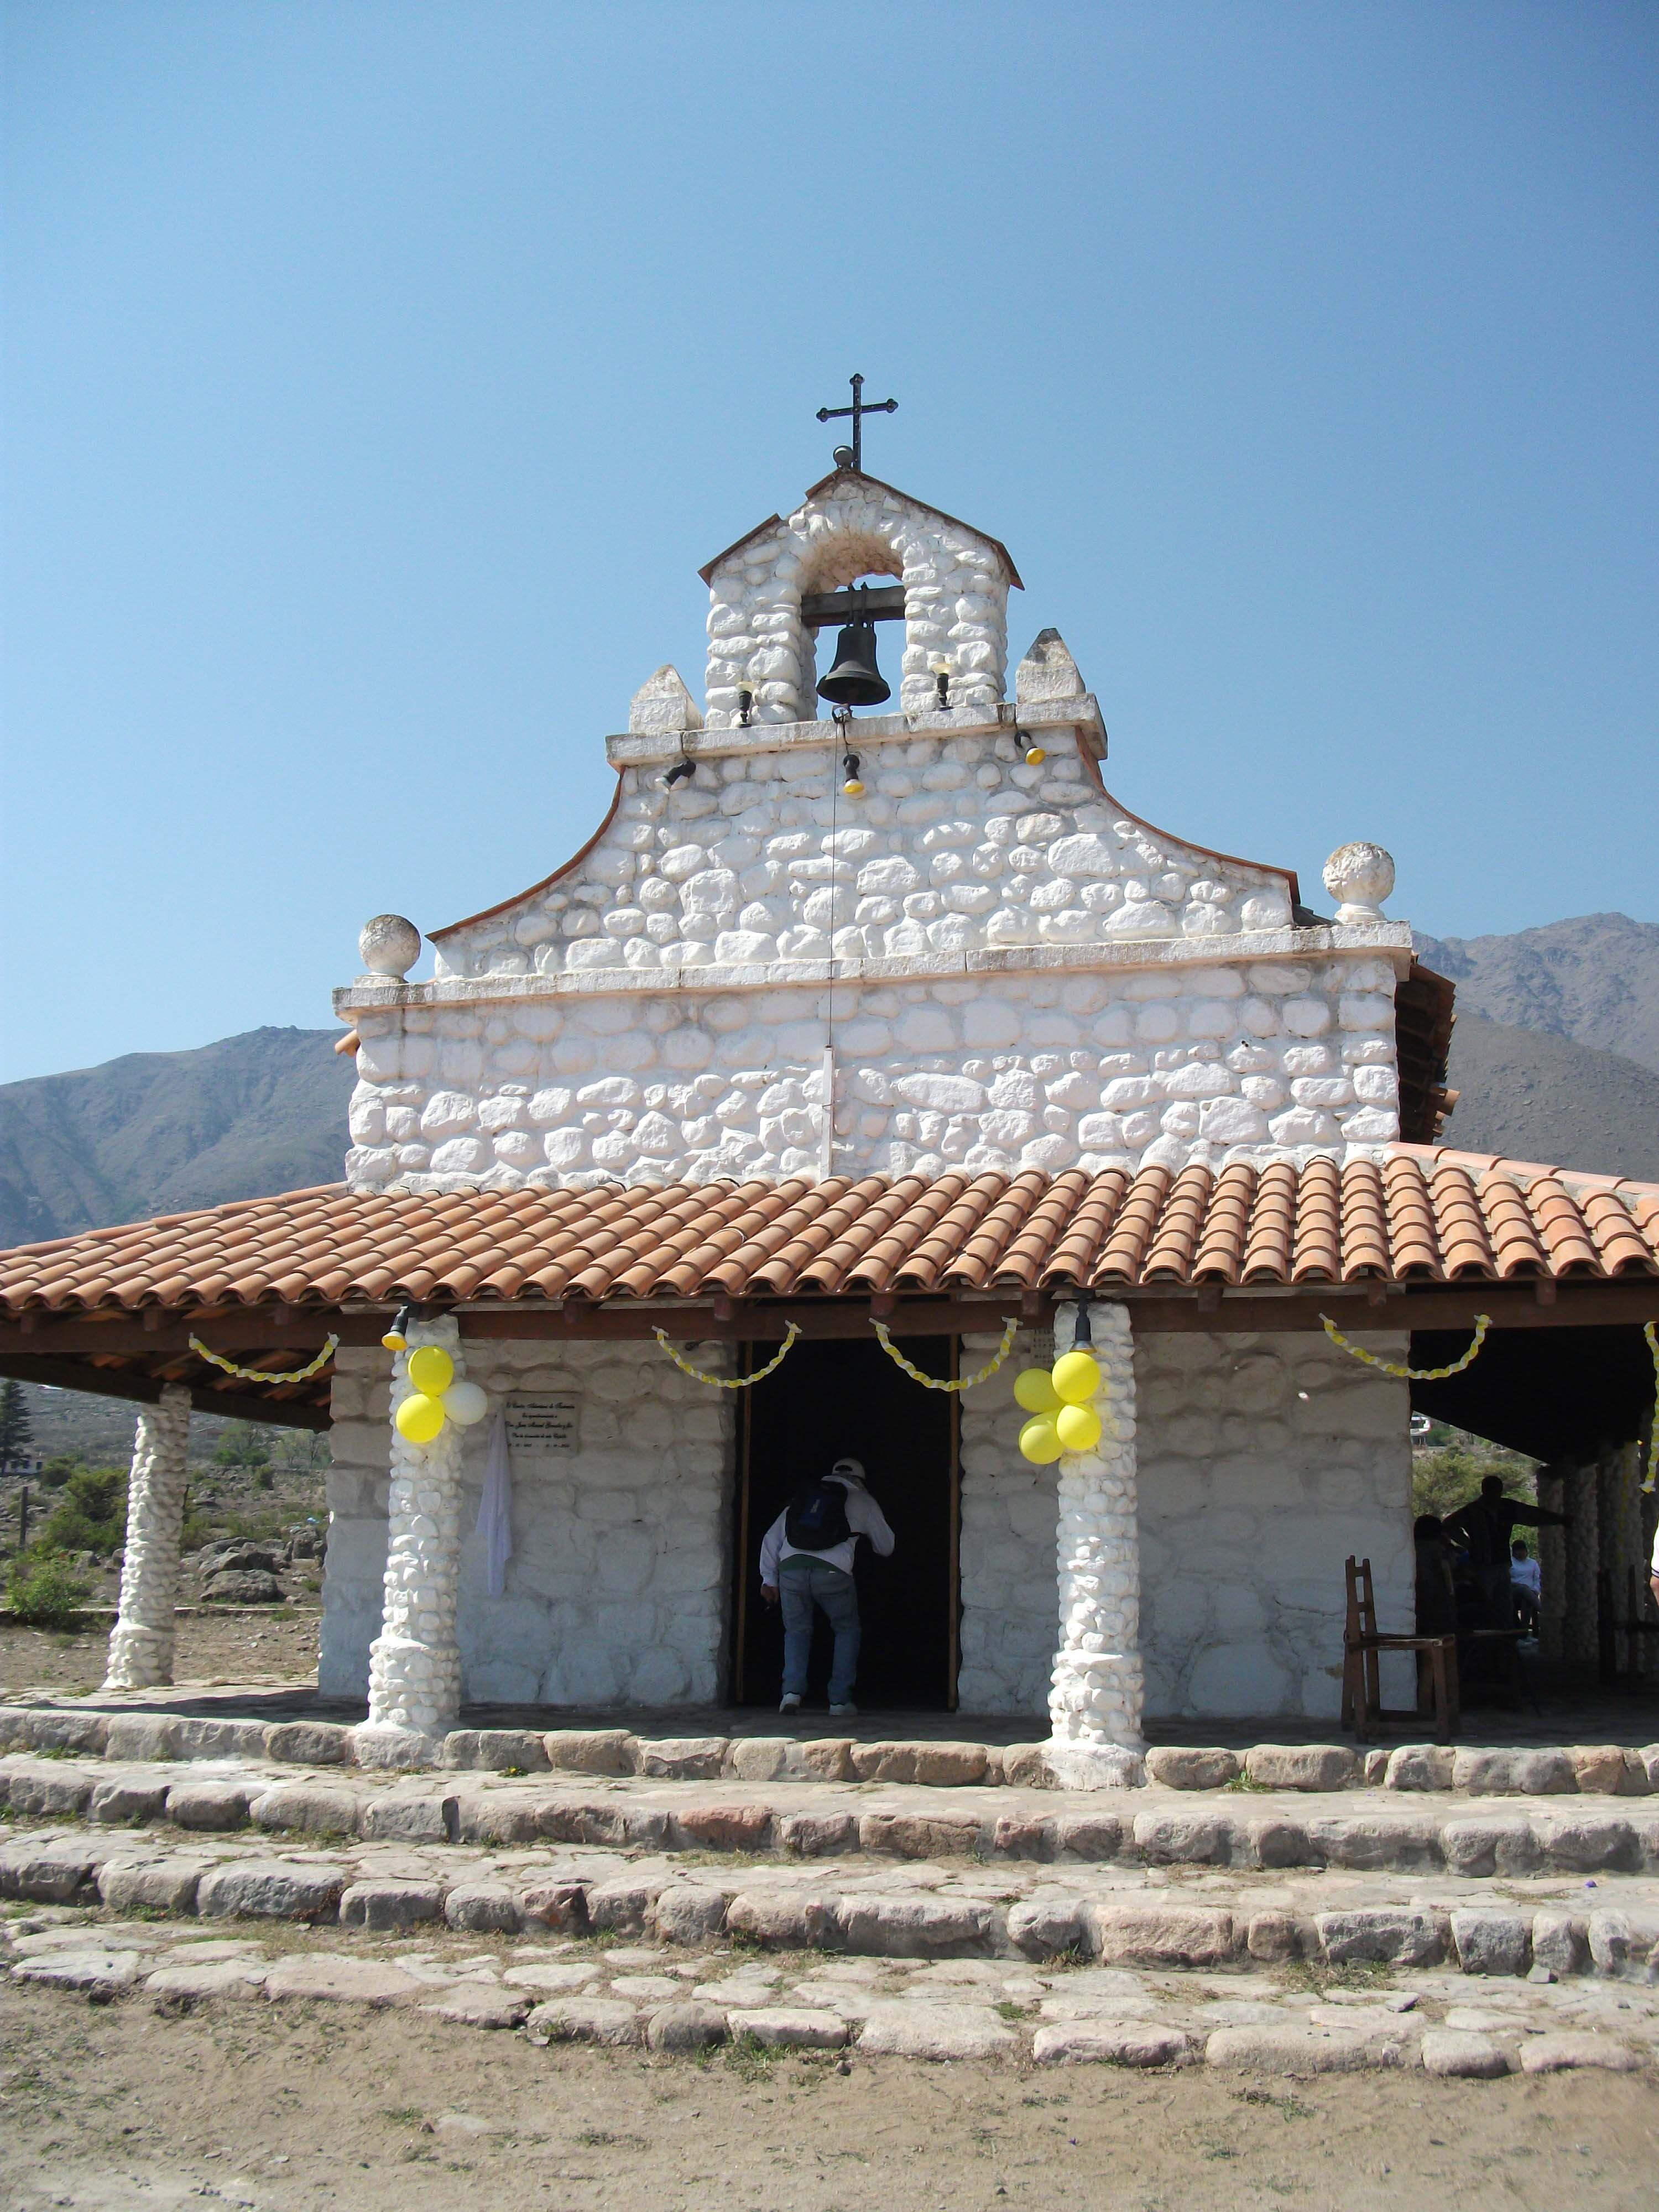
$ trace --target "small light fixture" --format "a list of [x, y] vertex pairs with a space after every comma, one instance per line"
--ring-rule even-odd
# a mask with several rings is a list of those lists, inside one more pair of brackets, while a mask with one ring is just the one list
[[1016, 739], [1024, 748], [1024, 757], [1027, 765], [1040, 765], [1047, 757], [1046, 750], [1032, 738], [1028, 732], [1017, 729], [1015, 732]]
[[695, 776], [697, 763], [688, 756], [684, 756], [667, 773], [664, 779], [665, 786], [671, 787], [681, 781]]
[[844, 754], [843, 765], [845, 778], [842, 787], [843, 794], [856, 799], [864, 795], [866, 787], [860, 776], [860, 762], [857, 754], [849, 750]]
[[949, 696], [951, 671], [951, 663], [939, 659], [931, 664], [931, 672], [934, 678], [936, 688], [936, 706], [940, 712], [948, 709], [950, 702]]
[[407, 1303], [398, 1310], [392, 1324], [380, 1340], [384, 1347], [397, 1352], [407, 1349], [407, 1331], [413, 1320], [415, 1308]]
[[738, 689], [738, 726], [744, 727], [750, 726], [752, 719], [753, 695], [751, 689], [745, 685]]
[[1089, 1298], [1085, 1294], [1079, 1294], [1074, 1307], [1074, 1321], [1073, 1349], [1092, 1346], [1092, 1335]]

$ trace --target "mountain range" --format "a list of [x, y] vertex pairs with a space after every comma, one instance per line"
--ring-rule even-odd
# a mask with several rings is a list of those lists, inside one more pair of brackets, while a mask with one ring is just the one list
[[[0, 1085], [0, 1246], [340, 1179], [353, 1065], [332, 1051], [339, 1032], [263, 1027], [191, 1051], [127, 1055], [96, 1067]], [[1462, 1096], [1443, 1140], [1455, 1146], [1659, 1182], [1659, 927], [1601, 914], [1502, 936], [1418, 940], [1419, 958], [1456, 982], [1458, 1011], [1449, 1082]]]
[[1575, 918], [1510, 934], [1444, 939], [1418, 936], [1419, 957], [1455, 983], [1457, 1012], [1448, 1081], [1461, 1095], [1443, 1139], [1461, 1148], [1659, 1181], [1659, 928], [1617, 913]]
[[129, 1054], [95, 1067], [0, 1085], [0, 1247], [44, 1240], [77, 1231], [339, 1180], [342, 1176], [347, 1105], [356, 1074], [351, 1060], [332, 1051], [340, 1031], [267, 1027], [185, 1052]]

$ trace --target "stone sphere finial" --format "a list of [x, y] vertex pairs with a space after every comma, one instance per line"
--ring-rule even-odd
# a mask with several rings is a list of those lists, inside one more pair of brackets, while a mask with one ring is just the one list
[[1322, 876], [1327, 890], [1340, 902], [1335, 918], [1340, 924], [1382, 920], [1382, 903], [1392, 892], [1396, 879], [1394, 858], [1378, 844], [1358, 840], [1337, 848], [1326, 861]]
[[370, 918], [362, 927], [358, 940], [361, 957], [369, 977], [380, 980], [404, 980], [420, 956], [422, 943], [421, 933], [413, 923], [398, 915], [383, 914]]

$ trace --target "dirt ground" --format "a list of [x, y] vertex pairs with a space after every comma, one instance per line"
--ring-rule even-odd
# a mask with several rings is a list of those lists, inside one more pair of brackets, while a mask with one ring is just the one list
[[98, 2008], [58, 1990], [0, 1988], [0, 2207], [6, 2212], [115, 2212], [212, 2200], [273, 2212], [324, 2203], [346, 2212], [428, 2212], [515, 2203], [621, 2212], [934, 2212], [980, 2205], [1170, 2212], [1291, 2205], [1312, 2212], [1391, 2212], [1456, 2200], [1461, 2212], [1492, 2207], [1628, 2212], [1653, 2203], [1659, 2165], [1659, 2096], [1650, 2078], [1583, 2075], [1485, 2083], [1433, 2081], [1418, 2073], [1249, 2081], [1204, 2070], [1145, 2075], [1095, 2068], [1041, 2072], [874, 2059], [716, 2054], [704, 2061], [554, 2045], [384, 2012], [255, 2001], [161, 2019], [143, 1998]]
[[[179, 1681], [206, 1683], [304, 1682], [314, 1679], [319, 1616], [317, 1606], [289, 1604], [218, 1613], [192, 1611], [178, 1618], [175, 1672]], [[102, 1618], [72, 1635], [6, 1625], [0, 1627], [0, 1692], [14, 1694], [30, 1690], [91, 1693], [103, 1680], [111, 1620]]]

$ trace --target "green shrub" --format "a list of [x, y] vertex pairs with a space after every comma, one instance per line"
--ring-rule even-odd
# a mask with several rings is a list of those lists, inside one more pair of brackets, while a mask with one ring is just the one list
[[78, 1626], [80, 1608], [89, 1594], [90, 1583], [73, 1571], [68, 1561], [56, 1553], [33, 1546], [13, 1560], [7, 1573], [6, 1600], [15, 1620], [26, 1626], [64, 1630]]
[[40, 1541], [43, 1548], [62, 1552], [89, 1551], [106, 1553], [118, 1548], [124, 1540], [126, 1518], [125, 1475], [118, 1469], [80, 1468], [67, 1477], [52, 1510], [40, 1530]]
[[1531, 1503], [1536, 1499], [1536, 1462], [1479, 1438], [1463, 1437], [1456, 1443], [1417, 1451], [1413, 1454], [1413, 1515], [1432, 1513], [1443, 1518], [1478, 1496], [1483, 1478], [1493, 1474], [1502, 1478], [1506, 1495]]

